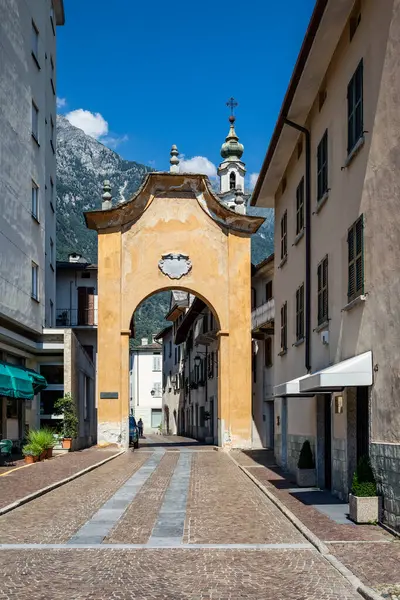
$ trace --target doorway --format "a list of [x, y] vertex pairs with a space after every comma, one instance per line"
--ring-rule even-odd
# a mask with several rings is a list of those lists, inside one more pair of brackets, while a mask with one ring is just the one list
[[274, 447], [274, 401], [268, 401], [264, 403], [264, 444], [266, 448], [273, 449]]
[[326, 394], [324, 397], [324, 457], [325, 489], [330, 490], [332, 489], [332, 424], [331, 401], [331, 395]]
[[357, 387], [356, 400], [356, 418], [357, 462], [364, 456], [369, 456], [369, 412], [368, 391], [368, 387], [362, 386], [364, 387]]

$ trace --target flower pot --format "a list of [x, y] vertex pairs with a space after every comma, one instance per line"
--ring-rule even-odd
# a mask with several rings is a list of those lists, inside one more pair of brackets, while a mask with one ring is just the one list
[[71, 448], [72, 442], [72, 438], [63, 438], [62, 443], [63, 450], [64, 449], [70, 450]]
[[24, 459], [24, 462], [27, 464], [33, 464], [37, 459], [38, 458], [31, 455], [26, 455]]
[[47, 456], [47, 450], [43, 450], [40, 455], [39, 458], [40, 461], [44, 460]]
[[46, 453], [46, 458], [48, 459], [52, 458], [53, 452], [53, 448], [47, 448]]
[[355, 496], [350, 493], [349, 496], [349, 513], [350, 519], [357, 523], [373, 523], [379, 521], [382, 508], [382, 498], [378, 496], [365, 497]]
[[296, 482], [299, 487], [315, 487], [316, 483], [316, 469], [299, 469], [297, 466], [296, 473]]

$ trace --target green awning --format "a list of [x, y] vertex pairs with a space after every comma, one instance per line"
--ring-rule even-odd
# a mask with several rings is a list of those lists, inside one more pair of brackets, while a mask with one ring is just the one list
[[0, 361], [0, 396], [5, 396], [13, 398], [19, 398], [31, 400], [35, 394], [36, 394], [47, 387], [47, 383], [44, 377], [39, 374], [35, 371], [18, 366], [5, 363]]

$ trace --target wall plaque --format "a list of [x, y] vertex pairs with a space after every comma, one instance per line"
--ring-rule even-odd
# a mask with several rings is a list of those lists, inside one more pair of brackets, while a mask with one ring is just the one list
[[119, 397], [119, 396], [118, 392], [100, 392], [100, 399], [118, 399]]
[[179, 253], [170, 253], [168, 254], [162, 255], [162, 257], [158, 264], [159, 268], [163, 274], [167, 276], [171, 279], [179, 279], [185, 275], [189, 273], [192, 268], [192, 264], [190, 260], [188, 255], [184, 255]]

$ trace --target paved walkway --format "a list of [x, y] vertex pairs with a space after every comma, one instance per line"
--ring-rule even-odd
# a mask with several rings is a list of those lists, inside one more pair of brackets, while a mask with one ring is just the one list
[[387, 598], [400, 598], [400, 539], [393, 536], [380, 526], [364, 525], [356, 525], [347, 518], [348, 505], [339, 501], [329, 493], [311, 489], [305, 490], [297, 487], [282, 471], [275, 463], [272, 451], [232, 451], [232, 455], [239, 464], [262, 484], [313, 533], [328, 546], [330, 552], [367, 585], [373, 588]]
[[10, 504], [51, 484], [55, 483], [105, 459], [113, 454], [117, 453], [117, 449], [105, 449], [92, 448], [81, 451], [62, 454], [51, 459], [29, 465], [19, 462], [16, 466], [0, 470], [0, 509]]
[[187, 440], [166, 440], [153, 436], [137, 452], [131, 450], [93, 471], [43, 496], [0, 517], [0, 600], [109, 600], [141, 599], [162, 600], [256, 600], [278, 598], [282, 600], [354, 600], [360, 597], [346, 579], [333, 568], [231, 460], [226, 454]]

